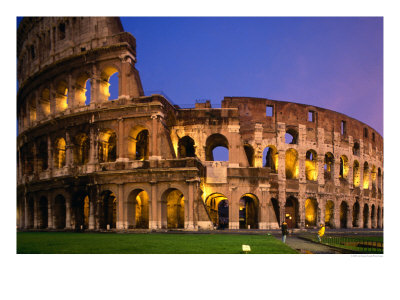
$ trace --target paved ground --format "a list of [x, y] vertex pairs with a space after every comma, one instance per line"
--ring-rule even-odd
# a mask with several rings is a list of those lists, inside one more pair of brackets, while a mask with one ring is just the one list
[[304, 240], [299, 238], [295, 236], [290, 236], [292, 237], [287, 237], [286, 242], [287, 245], [303, 254], [339, 254], [341, 253], [337, 251], [330, 247], [320, 244]]

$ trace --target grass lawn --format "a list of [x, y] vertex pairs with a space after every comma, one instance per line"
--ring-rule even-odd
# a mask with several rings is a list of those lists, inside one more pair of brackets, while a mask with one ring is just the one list
[[136, 233], [130, 234], [100, 233], [75, 233], [53, 232], [22, 232], [17, 234], [17, 253], [20, 254], [238, 254], [242, 253], [242, 244], [250, 245], [252, 254], [275, 254], [298, 253], [295, 250], [289, 247], [273, 236], [259, 235], [215, 234], [184, 234]]

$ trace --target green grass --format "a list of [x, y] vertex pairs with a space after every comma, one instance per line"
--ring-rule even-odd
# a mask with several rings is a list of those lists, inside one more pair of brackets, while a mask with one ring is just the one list
[[53, 232], [22, 232], [17, 234], [17, 253], [20, 254], [238, 254], [242, 253], [242, 244], [250, 245], [252, 254], [275, 254], [298, 253], [295, 250], [289, 247], [273, 236], [259, 235], [215, 234], [170, 234], [148, 233], [126, 234], [104, 233], [75, 233]]

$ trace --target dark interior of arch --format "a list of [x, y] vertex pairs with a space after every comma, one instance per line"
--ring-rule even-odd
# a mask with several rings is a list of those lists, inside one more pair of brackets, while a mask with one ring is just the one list
[[136, 138], [137, 139], [136, 146], [136, 160], [147, 160], [149, 155], [149, 133], [147, 129], [140, 131]]
[[195, 145], [194, 141], [191, 137], [187, 136], [184, 137], [179, 139], [178, 146], [178, 156], [179, 158], [192, 157], [196, 157], [194, 144]]
[[254, 150], [252, 146], [247, 144], [243, 146], [245, 147], [244, 148], [248, 162], [250, 167], [254, 167]]

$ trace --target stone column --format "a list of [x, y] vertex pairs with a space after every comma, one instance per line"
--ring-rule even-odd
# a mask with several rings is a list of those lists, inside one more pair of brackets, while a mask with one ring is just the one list
[[75, 100], [75, 89], [73, 85], [73, 81], [72, 76], [71, 74], [68, 74], [67, 78], [68, 90], [67, 99], [68, 109], [72, 110], [73, 109], [78, 105], [75, 104], [77, 104]]
[[240, 145], [240, 137], [239, 133], [240, 125], [228, 125], [229, 137], [229, 167], [239, 167], [240, 157], [239, 149]]
[[286, 195], [286, 190], [285, 181], [279, 181], [279, 185], [278, 198], [280, 209], [280, 223], [279, 225], [280, 227], [284, 220], [285, 222], [285, 213]]
[[340, 175], [340, 155], [338, 154], [334, 154], [334, 179], [333, 177], [335, 186], [340, 186], [340, 179], [339, 181]]
[[322, 154], [318, 155], [318, 176], [317, 181], [318, 179], [318, 184], [323, 186], [325, 184], [324, 173], [324, 166], [325, 162], [324, 159], [325, 157], [323, 152]]
[[48, 193], [48, 197], [47, 195], [48, 201], [48, 227], [49, 229], [53, 229], [54, 227], [53, 217], [52, 208], [53, 198], [51, 193]]
[[[65, 228], [67, 229], [71, 229], [72, 226], [71, 225], [72, 221], [71, 223], [71, 199], [70, 195], [67, 195], [65, 200], [66, 214], [66, 222]], [[76, 228], [76, 221], [74, 217], [74, 225]], [[73, 227], [72, 229], [74, 229]]]
[[372, 211], [371, 210], [371, 206], [368, 204], [367, 203], [368, 207], [368, 213], [367, 224], [367, 228], [369, 228], [370, 230], [371, 226], [371, 215]]
[[161, 159], [161, 155], [159, 150], [159, 133], [160, 135], [159, 128], [159, 119], [162, 115], [159, 113], [155, 113], [151, 115], [152, 122], [151, 135], [150, 139], [149, 148], [150, 155], [149, 160], [157, 160]]
[[186, 207], [186, 203], [188, 204], [187, 207], [188, 207], [187, 212], [187, 216], [185, 219], [185, 229], [192, 230], [194, 230], [194, 224], [193, 220], [194, 220], [193, 216], [194, 210], [194, 185], [197, 180], [186, 180], [186, 181], [188, 185], [188, 198], [185, 204], [185, 208]]
[[49, 94], [50, 108], [50, 113], [53, 117], [56, 113], [57, 108], [56, 101], [56, 93], [55, 91], [53, 82], [50, 82]]
[[347, 225], [346, 223], [347, 228], [353, 228], [352, 223], [352, 207], [351, 203], [348, 202], [350, 201], [345, 201], [348, 203], [347, 218]]
[[157, 182], [153, 181], [150, 181], [151, 187], [151, 191], [149, 207], [150, 208], [149, 213], [149, 228], [152, 229], [156, 229], [161, 228], [161, 214], [160, 216], [161, 211], [161, 207], [158, 207], [158, 205], [161, 206], [161, 202], [158, 201], [157, 196]]
[[118, 139], [117, 156], [117, 160], [115, 161], [120, 162], [129, 161], [129, 158], [127, 157], [126, 144], [128, 144], [124, 142], [125, 140], [124, 120], [121, 116], [119, 119], [118, 117]]
[[38, 199], [36, 199], [36, 196], [33, 200], [34, 204], [34, 209], [33, 207], [34, 213], [33, 228], [36, 229], [39, 227], [38, 220]]
[[334, 217], [334, 227], [336, 228], [340, 228], [340, 201], [338, 201], [337, 199], [332, 201], [334, 201], [334, 213], [333, 211]]
[[90, 230], [94, 230], [95, 228], [95, 214], [96, 208], [95, 206], [97, 198], [97, 187], [92, 185], [90, 188], [89, 205], [89, 224], [88, 229]]
[[28, 195], [24, 195], [24, 203], [25, 213], [24, 211], [25, 219], [25, 228], [29, 228], [30, 227], [29, 216], [29, 208], [27, 196]]
[[237, 186], [232, 186], [228, 188], [230, 192], [229, 215], [229, 229], [239, 229], [239, 200], [241, 199], [237, 199], [236, 196]]
[[304, 183], [306, 183], [305, 164], [305, 157], [306, 153], [304, 151], [300, 150], [298, 151], [298, 155], [299, 173], [299, 184]]
[[125, 199], [124, 195], [123, 184], [118, 184], [118, 189], [117, 208], [116, 225], [116, 229], [127, 229], [126, 219], [125, 221], [124, 219], [124, 199]]
[[259, 189], [261, 192], [261, 199], [259, 199], [259, 207], [260, 211], [259, 216], [259, 229], [267, 229], [271, 227], [271, 222], [269, 216], [269, 205], [271, 201], [270, 200], [270, 194], [269, 190], [270, 188], [270, 184], [268, 183], [264, 185], [259, 185]]
[[71, 168], [73, 165], [73, 145], [71, 141], [70, 135], [68, 129], [65, 131], [66, 141], [66, 158], [65, 156], [66, 166], [67, 168]]

